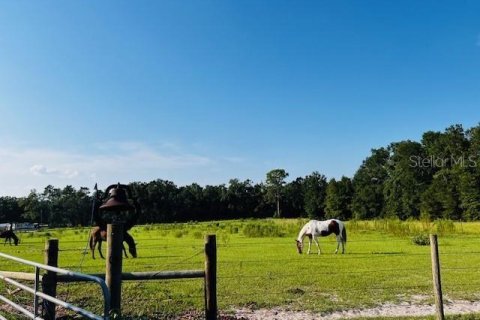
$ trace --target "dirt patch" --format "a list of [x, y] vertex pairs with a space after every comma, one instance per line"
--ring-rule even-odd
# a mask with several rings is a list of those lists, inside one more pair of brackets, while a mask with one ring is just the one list
[[[294, 311], [283, 308], [273, 308], [269, 309], [263, 308], [240, 308], [231, 313], [219, 315], [219, 320], [329, 320], [350, 319], [362, 317], [413, 317], [434, 315], [436, 306], [428, 304], [422, 304], [415, 301], [424, 300], [425, 296], [416, 296], [413, 302], [404, 302], [399, 304], [387, 303], [374, 308], [358, 309], [352, 309], [329, 313], [318, 313], [307, 311]], [[480, 301], [476, 302], [460, 300], [446, 300], [444, 306], [445, 314], [467, 314], [480, 313]], [[197, 320], [204, 319], [204, 313], [197, 311], [189, 311], [179, 316], [163, 317], [165, 316], [153, 317], [147, 319], [190, 320]], [[0, 311], [8, 312], [13, 315], [14, 311], [10, 306], [5, 305], [0, 305]], [[64, 319], [74, 319], [68, 316]], [[146, 319], [142, 317], [137, 319]]]
[[[235, 316], [242, 319], [255, 320], [326, 320], [349, 319], [360, 317], [397, 317], [422, 316], [435, 315], [435, 305], [411, 303], [405, 302], [406, 303], [394, 304], [387, 303], [374, 308], [362, 309], [352, 309], [325, 314], [306, 311], [293, 311], [280, 308], [264, 309], [253, 310], [244, 308], [236, 310]], [[445, 301], [444, 308], [446, 314], [459, 314], [480, 313], [480, 302], [474, 302], [458, 300], [454, 301]]]

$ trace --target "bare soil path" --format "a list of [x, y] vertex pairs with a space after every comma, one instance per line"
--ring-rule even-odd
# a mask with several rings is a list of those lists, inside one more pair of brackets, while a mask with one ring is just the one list
[[[409, 317], [435, 315], [435, 305], [408, 303], [406, 302], [401, 304], [384, 304], [375, 308], [346, 310], [338, 312], [328, 313], [323, 314], [306, 311], [295, 311], [281, 308], [250, 310], [252, 309], [237, 309], [235, 313], [236, 318], [252, 320], [326, 320], [349, 319], [361, 317]], [[458, 301], [447, 301], [444, 306], [445, 314], [463, 314], [480, 313], [480, 301], [476, 302], [456, 300]]]

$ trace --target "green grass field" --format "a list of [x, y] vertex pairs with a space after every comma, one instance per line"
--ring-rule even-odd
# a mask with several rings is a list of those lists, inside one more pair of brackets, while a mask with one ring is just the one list
[[[480, 296], [480, 223], [431, 223], [388, 221], [347, 222], [348, 241], [345, 255], [333, 255], [337, 243], [333, 236], [319, 239], [323, 254], [299, 255], [296, 251], [294, 240], [305, 220], [247, 220], [178, 224], [135, 226], [131, 232], [137, 243], [138, 259], [123, 259], [123, 271], [150, 271], [203, 269], [204, 263], [203, 245], [205, 234], [217, 233], [218, 255], [218, 301], [220, 310], [227, 313], [238, 307], [253, 308], [283, 306], [293, 310], [311, 310], [324, 313], [344, 309], [372, 307], [386, 302], [397, 303], [408, 301], [423, 303], [433, 303], [430, 247], [414, 244], [412, 240], [415, 236], [432, 232], [439, 234], [439, 246], [444, 296], [449, 299], [479, 300]], [[145, 315], [161, 317], [168, 314], [178, 314], [187, 310], [203, 310], [203, 280], [199, 279], [163, 280], [123, 283], [123, 314], [133, 316]], [[90, 252], [84, 257], [89, 229], [55, 229], [30, 233], [20, 233], [21, 243], [18, 247], [1, 245], [2, 252], [42, 263], [44, 244], [47, 238], [58, 238], [60, 243], [59, 267], [87, 273], [102, 273], [105, 268], [105, 261], [99, 258], [92, 260]], [[100, 296], [100, 290], [94, 284], [60, 284], [59, 295], [71, 302], [86, 306], [100, 314], [103, 306], [94, 298]], [[0, 270], [33, 272], [32, 268], [0, 259]], [[29, 303], [30, 297], [18, 296], [16, 301]], [[2, 283], [2, 293], [6, 291]]]

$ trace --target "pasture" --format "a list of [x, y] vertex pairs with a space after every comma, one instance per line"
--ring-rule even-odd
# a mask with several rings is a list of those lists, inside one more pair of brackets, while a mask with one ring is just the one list
[[[362, 221], [347, 221], [348, 240], [345, 255], [333, 255], [336, 245], [334, 236], [319, 239], [322, 254], [300, 255], [296, 252], [295, 238], [306, 220], [287, 220], [249, 220], [136, 226], [130, 231], [137, 244], [138, 258], [123, 259], [123, 272], [204, 269], [203, 238], [206, 233], [216, 233], [218, 249], [218, 302], [220, 311], [227, 314], [239, 308], [270, 308], [279, 306], [293, 310], [309, 310], [325, 313], [341, 310], [372, 307], [386, 303], [433, 303], [429, 246], [415, 244], [412, 240], [430, 232], [438, 233], [444, 297], [451, 300], [479, 300], [480, 293], [480, 223], [453, 223], [449, 221], [429, 222], [401, 222], [396, 220]], [[134, 316], [165, 317], [203, 308], [203, 279], [182, 279], [161, 281], [124, 282], [122, 295], [123, 315]], [[18, 234], [22, 242], [18, 247], [6, 245], [1, 247], [2, 252], [42, 263], [45, 239], [51, 237], [60, 239], [59, 267], [87, 273], [103, 273], [106, 262], [98, 257], [93, 261], [89, 248], [84, 256], [90, 228], [56, 229]], [[99, 313], [103, 305], [94, 298], [100, 291], [94, 284], [59, 284], [59, 295], [72, 302], [87, 306]], [[0, 270], [33, 271], [29, 268], [1, 259]], [[17, 302], [31, 301], [30, 297], [18, 295]], [[5, 293], [4, 284], [1, 289]]]

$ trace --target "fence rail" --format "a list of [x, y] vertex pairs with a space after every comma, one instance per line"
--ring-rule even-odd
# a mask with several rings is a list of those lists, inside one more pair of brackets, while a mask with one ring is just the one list
[[[121, 272], [121, 245], [123, 241], [122, 237], [110, 239], [116, 243], [117, 256], [120, 252], [120, 261], [112, 258], [112, 245], [108, 245], [106, 274], [85, 274], [62, 269], [52, 266], [57, 264], [59, 250], [58, 245], [58, 240], [54, 239], [48, 240], [45, 253], [49, 265], [43, 265], [0, 253], [0, 256], [35, 266], [36, 270], [35, 274], [24, 272], [0, 271], [0, 279], [30, 292], [28, 288], [12, 279], [34, 281], [35, 287], [34, 291], [35, 299], [34, 305], [35, 313], [31, 312], [0, 295], [0, 299], [15, 307], [29, 317], [39, 319], [36, 315], [38, 302], [36, 297], [41, 297], [46, 300], [93, 319], [102, 319], [89, 312], [66, 303], [55, 298], [58, 283], [83, 282], [96, 282], [101, 284], [105, 298], [105, 304], [104, 315], [109, 315], [113, 311], [120, 313], [121, 299], [121, 281], [128, 281], [165, 280], [169, 279], [176, 280], [181, 279], [204, 278], [205, 315], [207, 320], [216, 319], [217, 315], [217, 262], [216, 235], [207, 235], [205, 239], [204, 250], [197, 252], [188, 258], [195, 257], [204, 251], [205, 257], [205, 268], [200, 270], [155, 271], [147, 272]], [[50, 320], [55, 318], [55, 310], [50, 304], [47, 308]], [[36, 269], [40, 267], [55, 274], [40, 275]], [[41, 281], [43, 285], [43, 290], [51, 295], [38, 291], [38, 285]], [[113, 277], [119, 282], [115, 286], [108, 283]], [[108, 229], [112, 235], [114, 226], [109, 225]], [[114, 232], [118, 234], [124, 234], [121, 232]]]
[[[121, 276], [122, 281], [132, 281], [155, 280], [180, 279], [199, 278], [205, 278], [205, 270], [182, 270], [180, 271], [169, 271], [147, 272], [134, 272], [122, 273]], [[57, 282], [76, 282], [85, 281], [85, 279], [79, 278], [69, 275], [57, 276]], [[89, 275], [103, 279], [107, 275], [98, 273], [99, 274], [91, 274]]]
[[[348, 242], [355, 244], [355, 250], [351, 249], [346, 255], [334, 255], [329, 252], [318, 256], [314, 254], [309, 256], [296, 254], [293, 243], [287, 243], [281, 238], [271, 242], [264, 239], [254, 239], [246, 243], [244, 237], [238, 242], [218, 245], [223, 258], [217, 262], [218, 273], [217, 280], [219, 301], [224, 300], [225, 305], [230, 306], [232, 300], [242, 306], [257, 298], [260, 305], [273, 301], [280, 304], [282, 301], [303, 303], [302, 292], [335, 296], [346, 301], [354, 295], [366, 291], [390, 297], [411, 296], [413, 303], [418, 295], [432, 298], [432, 281], [430, 251], [428, 246], [424, 247], [412, 246], [406, 248], [402, 243], [412, 242], [410, 238], [383, 241], [366, 239]], [[128, 298], [124, 300], [127, 304], [143, 301], [167, 302], [166, 306], [173, 301], [184, 299], [191, 301], [204, 297], [194, 283], [183, 277], [173, 277], [154, 271], [163, 269], [168, 266], [172, 269], [200, 269], [204, 260], [199, 257], [201, 246], [196, 243], [183, 245], [168, 245], [163, 241], [158, 245], [154, 245], [153, 241], [165, 240], [165, 237], [142, 239], [137, 249], [144, 250], [153, 260], [144, 259], [141, 263], [142, 272], [135, 272], [134, 268], [139, 265], [131, 260], [127, 265], [131, 272], [122, 272], [122, 281], [128, 281]], [[442, 278], [444, 291], [452, 297], [477, 297], [480, 292], [479, 277], [480, 269], [472, 266], [480, 252], [469, 240], [467, 247], [453, 245], [453, 240], [445, 239], [441, 256], [449, 257], [442, 264]], [[135, 294], [142, 285], [146, 289], [157, 288], [155, 283], [149, 284], [144, 280], [156, 280], [153, 274], [158, 275], [160, 279], [173, 279], [172, 284], [167, 285], [152, 298], [147, 299]], [[58, 251], [71, 257], [78, 252], [85, 252], [84, 248], [70, 248]], [[87, 265], [81, 269], [89, 270], [91, 275], [100, 276], [98, 266]], [[71, 277], [58, 275], [57, 279], [58, 283], [68, 283], [74, 281]], [[205, 278], [205, 270], [189, 270], [198, 273], [190, 278]], [[245, 255], [245, 259], [238, 259], [236, 254], [246, 252], [252, 250], [255, 254]], [[267, 283], [275, 284], [274, 290], [266, 292], [263, 287]], [[361, 281], [355, 282], [360, 278], [372, 280], [366, 288]], [[322, 283], [313, 285], [303, 279], [307, 273], [312, 281]], [[378, 242], [386, 245], [361, 246], [362, 242], [369, 243]], [[330, 238], [325, 238], [323, 249], [331, 245]], [[463, 257], [471, 263], [465, 264], [458, 257]], [[331, 282], [335, 278], [340, 281], [340, 285]], [[375, 283], [377, 274], [381, 280]], [[283, 255], [277, 252], [289, 252]], [[69, 241], [75, 246], [76, 241]], [[77, 267], [70, 262], [72, 268]]]
[[[31, 312], [2, 295], [0, 295], [1, 300], [10, 305], [24, 314], [28, 317], [34, 319], [40, 319], [38, 316], [38, 298], [40, 297], [44, 300], [63, 307], [90, 319], [109, 319], [108, 313], [110, 308], [109, 302], [110, 298], [110, 293], [106, 285], [105, 281], [100, 278], [59, 268], [26, 260], [5, 254], [0, 252], [0, 257], [26, 265], [33, 266], [35, 269], [35, 273], [29, 275], [30, 279], [24, 279], [27, 277], [25, 273], [7, 272], [0, 272], [0, 279], [21, 289], [34, 295], [33, 308], [34, 312]], [[57, 274], [74, 277], [88, 281], [96, 282], [101, 288], [104, 299], [104, 316], [102, 317], [94, 314], [84, 309], [63, 301], [43, 292], [39, 291], [39, 285], [40, 281], [44, 281], [44, 277], [40, 275], [39, 270], [42, 269]], [[15, 280], [16, 276], [23, 280], [34, 280], [34, 285], [33, 289]]]

